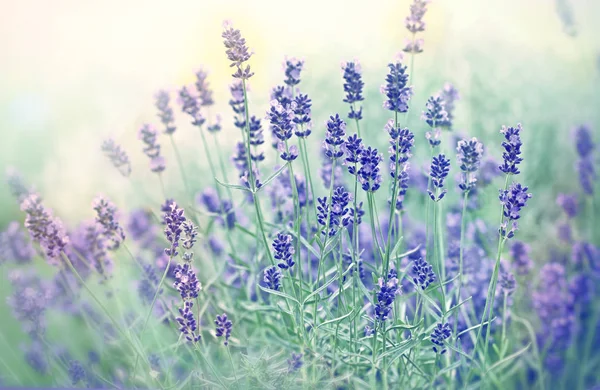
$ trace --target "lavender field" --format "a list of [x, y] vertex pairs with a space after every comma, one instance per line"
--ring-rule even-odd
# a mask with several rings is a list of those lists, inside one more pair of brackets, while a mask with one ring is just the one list
[[7, 4], [0, 35], [7, 59], [0, 66], [0, 167], [6, 172], [0, 192], [0, 388], [22, 387], [124, 389], [600, 389], [600, 199], [600, 25], [600, 3], [582, 0], [528, 1], [427, 0], [366, 2], [213, 1], [149, 4], [145, 2], [85, 4], [62, 0], [51, 5], [28, 2]]

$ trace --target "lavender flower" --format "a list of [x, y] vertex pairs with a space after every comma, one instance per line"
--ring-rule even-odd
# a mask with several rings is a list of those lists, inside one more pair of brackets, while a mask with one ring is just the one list
[[155, 105], [158, 111], [158, 116], [160, 119], [162, 124], [165, 126], [164, 133], [170, 135], [174, 133], [176, 129], [174, 122], [174, 117], [172, 108], [170, 106], [170, 100], [169, 93], [164, 90], [160, 90], [155, 96]]
[[164, 171], [165, 167], [165, 163], [164, 159], [160, 154], [160, 146], [157, 142], [157, 138], [158, 134], [154, 126], [147, 124], [145, 124], [140, 127], [138, 134], [138, 138], [146, 145], [143, 149], [144, 154], [151, 159], [151, 170], [156, 173]]
[[383, 323], [390, 315], [395, 297], [401, 293], [398, 283], [398, 279], [395, 277], [386, 279], [388, 280], [384, 282], [383, 278], [380, 278], [378, 283], [379, 285], [379, 290], [377, 294], [377, 302], [375, 306], [375, 320]]
[[360, 167], [357, 173], [357, 177], [363, 190], [369, 192], [374, 192], [379, 189], [382, 181], [379, 165], [383, 158], [378, 152], [378, 150], [369, 146], [361, 150], [359, 159]]
[[292, 353], [290, 358], [287, 360], [288, 368], [288, 373], [298, 372], [303, 365], [303, 363], [302, 359], [303, 355], [299, 353], [298, 354], [294, 353]]
[[512, 273], [508, 271], [502, 270], [499, 275], [498, 283], [503, 293], [509, 295], [513, 293], [516, 288], [516, 281]]
[[[331, 237], [335, 235], [338, 230], [349, 225], [350, 219], [348, 205], [351, 200], [351, 195], [342, 187], [337, 187], [333, 193], [330, 204], [328, 206], [328, 197], [318, 198], [317, 215], [317, 220], [319, 224], [326, 228], [329, 227], [328, 235]], [[324, 230], [322, 234], [327, 234]]]
[[396, 185], [398, 189], [395, 201], [395, 207], [397, 211], [402, 211], [404, 207], [404, 200], [408, 187], [409, 176], [408, 173], [409, 165], [408, 160], [412, 155], [411, 150], [414, 145], [414, 134], [407, 128], [400, 129], [396, 127], [394, 120], [389, 120], [385, 127], [390, 136], [390, 146], [389, 150], [390, 156], [390, 176], [397, 181]]
[[294, 145], [290, 148], [288, 148], [287, 141], [292, 137], [294, 128], [293, 119], [294, 121], [294, 113], [291, 106], [285, 107], [275, 100], [271, 101], [271, 106], [267, 114], [267, 119], [270, 121], [272, 133], [279, 139], [278, 146], [278, 150], [282, 159], [289, 162], [295, 160], [298, 156], [298, 149]]
[[533, 263], [530, 257], [530, 247], [526, 244], [521, 241], [516, 240], [511, 243], [509, 253], [513, 260], [513, 265], [517, 271], [518, 275], [527, 275], [531, 270]]
[[478, 141], [474, 136], [470, 141], [462, 140], [458, 142], [457, 150], [458, 152], [457, 157], [461, 173], [461, 180], [458, 187], [464, 192], [469, 191], [475, 187], [477, 180], [475, 176], [476, 173], [479, 168], [483, 154], [483, 144]]
[[203, 68], [197, 70], [195, 74], [196, 78], [195, 87], [199, 97], [200, 102], [200, 106], [210, 106], [214, 105], [213, 92], [209, 85], [207, 80], [208, 74]]
[[249, 123], [248, 129], [249, 133], [249, 142], [253, 150], [250, 154], [252, 161], [258, 162], [263, 161], [265, 157], [263, 152], [258, 150], [258, 147], [264, 143], [263, 131], [260, 120], [254, 116], [251, 116]]
[[125, 239], [125, 234], [117, 219], [117, 210], [114, 204], [108, 200], [102, 197], [97, 197], [92, 204], [93, 209], [96, 211], [96, 223], [102, 227], [104, 236], [111, 242], [107, 249], [112, 250], [116, 250]]
[[180, 317], [177, 317], [176, 320], [180, 326], [179, 331], [185, 336], [188, 341], [195, 343], [199, 341], [202, 335], [196, 333], [197, 329], [197, 325], [196, 320], [194, 314], [192, 310], [193, 306], [193, 302], [189, 300], [185, 300], [183, 308], [179, 308]]
[[232, 76], [232, 77], [244, 80], [249, 79], [254, 73], [250, 71], [250, 67], [248, 64], [244, 69], [244, 63], [248, 61], [252, 54], [246, 45], [246, 40], [241, 35], [240, 31], [233, 28], [229, 22], [224, 22], [224, 30], [221, 37], [224, 38], [224, 44], [226, 48], [226, 53], [228, 58], [231, 62], [230, 67], [236, 67], [237, 71]]
[[[434, 191], [429, 190], [427, 191], [431, 199], [436, 202], [440, 201], [445, 195], [448, 190], [443, 188], [445, 178], [448, 176], [450, 164], [450, 160], [446, 158], [444, 154], [441, 154], [433, 158], [430, 170], [430, 176]], [[438, 194], [438, 189], [443, 189], [442, 193]]]
[[[517, 221], [520, 217], [520, 211], [525, 206], [528, 199], [532, 197], [532, 194], [527, 193], [528, 187], [524, 187], [518, 183], [513, 183], [508, 190], [500, 190], [499, 200], [503, 207], [503, 214], [506, 219], [502, 224], [500, 228], [500, 233], [503, 237], [512, 238], [517, 229]], [[508, 223], [512, 223], [511, 229], [507, 230]]]
[[445, 109], [445, 103], [440, 94], [429, 98], [426, 104], [426, 110], [422, 113], [422, 118], [432, 129], [432, 131], [425, 134], [431, 147], [436, 147], [441, 143], [440, 136], [440, 128], [448, 122], [448, 115]]
[[182, 111], [190, 116], [192, 120], [191, 125], [200, 127], [205, 123], [206, 119], [202, 115], [200, 108], [200, 102], [198, 97], [193, 95], [187, 86], [183, 86], [178, 92], [179, 102], [182, 108]]
[[521, 123], [514, 127], [509, 127], [503, 126], [500, 132], [504, 134], [505, 140], [502, 145], [505, 150], [503, 153], [503, 163], [498, 168], [507, 175], [513, 174], [515, 175], [520, 173], [518, 166], [523, 160], [520, 156], [522, 143], [520, 136], [522, 129]]
[[191, 264], [186, 262], [183, 265], [179, 264], [176, 266], [174, 271], [175, 277], [175, 281], [172, 286], [179, 292], [182, 299], [184, 300], [188, 300], [197, 298], [199, 293], [201, 290], [201, 284], [198, 280], [195, 272], [192, 268]]
[[161, 295], [163, 291], [162, 287], [157, 293], [157, 288], [160, 282], [160, 281], [156, 272], [156, 267], [151, 264], [144, 264], [142, 268], [144, 274], [138, 284], [137, 290], [141, 300], [146, 304], [151, 304], [154, 299], [154, 295]]
[[422, 19], [427, 10], [426, 6], [430, 0], [414, 0], [410, 7], [410, 15], [405, 20], [405, 25], [408, 31], [412, 34], [411, 38], [406, 39], [405, 48], [402, 50], [408, 53], [415, 54], [422, 52], [423, 39], [418, 39], [415, 37], [416, 33], [425, 31], [425, 24]]
[[434, 329], [431, 335], [431, 341], [434, 345], [433, 350], [437, 353], [444, 354], [446, 351], [445, 344], [445, 340], [451, 336], [452, 332], [451, 328], [449, 323], [438, 323]]
[[430, 2], [427, 0], [414, 0], [410, 7], [410, 14], [405, 20], [405, 25], [408, 31], [414, 34], [425, 31], [425, 22], [421, 21], [427, 10], [426, 6]]
[[40, 374], [45, 375], [48, 373], [49, 365], [47, 357], [46, 357], [41, 344], [39, 341], [35, 341], [28, 347], [23, 347], [26, 361], [32, 369]]
[[312, 102], [308, 95], [304, 94], [298, 94], [291, 105], [293, 111], [295, 116], [293, 122], [297, 125], [294, 133], [297, 137], [301, 138], [305, 138], [309, 136], [312, 132], [311, 113], [311, 108]]
[[362, 105], [356, 111], [356, 103], [364, 100], [364, 97], [362, 96], [364, 84], [361, 73], [362, 71], [361, 67], [357, 60], [352, 62], [342, 63], [343, 76], [344, 82], [343, 86], [345, 94], [346, 94], [343, 102], [350, 104], [350, 111], [348, 115], [348, 119], [362, 120]]
[[6, 174], [5, 179], [12, 196], [15, 198], [21, 203], [28, 195], [32, 193], [32, 190], [27, 184], [20, 173], [16, 169], [12, 167], [8, 167], [6, 170]]
[[577, 215], [579, 204], [578, 206], [578, 201], [576, 195], [572, 194], [558, 194], [556, 201], [557, 205], [558, 205], [562, 208], [569, 219], [573, 218]]
[[325, 154], [329, 159], [334, 160], [339, 158], [343, 156], [343, 150], [340, 148], [344, 143], [343, 137], [345, 136], [345, 132], [346, 126], [345, 122], [340, 118], [338, 114], [335, 114], [335, 116], [330, 116], [329, 120], [327, 121], [326, 126], [327, 127], [325, 141], [323, 146], [325, 150]]
[[0, 257], [0, 265], [3, 260], [12, 260], [19, 264], [25, 264], [30, 262], [35, 255], [35, 251], [30, 242], [26, 238], [25, 233], [21, 230], [20, 223], [12, 220], [8, 225], [5, 231], [0, 232], [0, 253], [2, 253], [2, 257]]
[[221, 122], [222, 120], [221, 115], [217, 114], [215, 117], [215, 119], [212, 123], [207, 126], [207, 130], [211, 133], [216, 133], [221, 131], [222, 127]]
[[224, 345], [226, 346], [228, 345], [228, 341], [231, 335], [232, 327], [232, 322], [228, 319], [227, 314], [223, 313], [222, 315], [217, 315], [215, 322], [216, 328], [216, 337], [225, 337]]
[[592, 138], [590, 126], [585, 125], [575, 128], [576, 149], [579, 156], [579, 160], [577, 164], [579, 175], [580, 184], [585, 194], [589, 195], [593, 195], [594, 189], [594, 181], [596, 177], [593, 161], [593, 152], [595, 148], [595, 145]]
[[268, 288], [279, 292], [281, 285], [281, 280], [283, 276], [280, 269], [274, 266], [270, 266], [264, 270], [264, 282]]
[[176, 203], [172, 202], [170, 205], [170, 211], [165, 214], [165, 224], [166, 226], [164, 231], [167, 239], [170, 244], [170, 247], [165, 249], [165, 254], [170, 257], [174, 257], [178, 254], [177, 250], [179, 243], [182, 231], [183, 224], [186, 220], [183, 209], [178, 208]]
[[414, 283], [418, 286], [424, 291], [429, 285], [435, 281], [435, 274], [431, 265], [420, 257], [420, 258], [415, 261], [412, 268], [413, 274], [415, 275], [413, 278]]
[[293, 58], [289, 58], [291, 59], [286, 59], [283, 65], [285, 74], [285, 78], [284, 83], [290, 87], [300, 84], [300, 74], [304, 66], [304, 62], [305, 61]]
[[54, 297], [54, 291], [51, 285], [41, 279], [33, 272], [25, 272], [16, 270], [9, 273], [8, 278], [12, 286], [13, 292], [7, 299], [8, 306], [10, 307], [14, 317], [21, 325], [23, 331], [35, 338], [45, 334], [46, 324], [45, 317], [47, 308], [49, 307]]
[[57, 218], [53, 217], [52, 211], [43, 206], [41, 198], [36, 194], [31, 194], [21, 203], [21, 210], [27, 214], [25, 221], [25, 226], [28, 230], [33, 241], [39, 243], [51, 264], [56, 264], [57, 259], [68, 243], [68, 238], [66, 234], [61, 221]]
[[451, 129], [454, 121], [454, 116], [455, 102], [461, 98], [456, 88], [450, 83], [446, 83], [443, 88], [439, 93], [444, 103], [444, 107], [447, 114], [447, 120], [440, 124], [441, 127], [445, 127]]
[[396, 62], [388, 64], [389, 72], [386, 78], [386, 84], [381, 87], [381, 91], [386, 97], [383, 107], [391, 111], [398, 113], [404, 113], [408, 111], [408, 102], [412, 94], [412, 87], [407, 86], [408, 80], [408, 75], [406, 72], [407, 67], [400, 62], [400, 58]]
[[73, 386], [74, 386], [86, 380], [86, 373], [84, 367], [79, 361], [73, 360], [69, 364], [68, 371], [69, 377], [71, 381]]
[[101, 148], [106, 157], [108, 157], [114, 167], [118, 169], [123, 176], [128, 177], [131, 173], [131, 165], [128, 157], [125, 151], [111, 139], [103, 141]]
[[292, 240], [292, 236], [288, 234], [278, 233], [272, 245], [274, 249], [274, 256], [275, 260], [279, 261], [278, 267], [282, 269], [291, 269], [295, 263], [293, 257], [295, 251]]

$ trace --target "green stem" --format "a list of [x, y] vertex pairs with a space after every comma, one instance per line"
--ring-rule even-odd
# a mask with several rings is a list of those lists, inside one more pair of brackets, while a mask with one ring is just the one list
[[[463, 261], [464, 247], [465, 245], [464, 240], [466, 225], [466, 208], [469, 194], [468, 190], [464, 192], [463, 203], [461, 218], [461, 231], [460, 235], [459, 256], [459, 276], [457, 292], [456, 299], [456, 304], [460, 303], [461, 296], [461, 292], [463, 281]], [[457, 327], [457, 321], [455, 321], [454, 326], [454, 335], [456, 335]]]

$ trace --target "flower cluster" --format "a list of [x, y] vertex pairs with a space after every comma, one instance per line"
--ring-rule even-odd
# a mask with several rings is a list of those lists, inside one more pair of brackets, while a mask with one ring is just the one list
[[461, 98], [458, 91], [451, 83], [446, 83], [443, 88], [439, 93], [444, 103], [444, 108], [447, 114], [447, 118], [446, 121], [442, 121], [439, 126], [451, 129], [454, 122], [454, 116], [455, 102]]
[[170, 247], [165, 249], [166, 256], [173, 257], [178, 255], [177, 249], [179, 246], [183, 225], [186, 220], [183, 209], [179, 208], [175, 202], [172, 202], [169, 206], [169, 211], [166, 212], [164, 218], [164, 222], [166, 226], [164, 231], [167, 239], [170, 244]]
[[291, 235], [282, 233], [278, 233], [272, 245], [274, 250], [274, 256], [275, 260], [279, 261], [278, 267], [282, 269], [291, 269], [295, 263], [293, 258], [295, 251]]
[[448, 121], [448, 114], [445, 108], [445, 103], [440, 94], [429, 98], [426, 104], [426, 109], [422, 115], [423, 120], [432, 128], [432, 131], [426, 133], [426, 137], [428, 140], [431, 147], [436, 147], [441, 143], [440, 136], [440, 127], [444, 126]]
[[433, 350], [437, 353], [444, 354], [446, 351], [445, 344], [445, 340], [451, 336], [452, 332], [451, 328], [449, 323], [438, 323], [434, 329], [431, 335], [431, 341], [434, 345]]
[[179, 308], [180, 316], [176, 318], [176, 320], [180, 326], [179, 331], [185, 336], [187, 340], [194, 343], [198, 342], [201, 338], [200, 333], [196, 333], [197, 329], [197, 323], [194, 314], [192, 310], [193, 306], [193, 302], [189, 300], [185, 300], [183, 308]]
[[302, 138], [306, 138], [312, 133], [311, 110], [312, 100], [305, 94], [298, 94], [291, 105], [293, 111], [295, 116], [293, 122], [297, 125], [294, 133], [297, 137]]
[[185, 300], [193, 299], [197, 298], [199, 293], [201, 290], [201, 284], [198, 280], [195, 272], [192, 267], [190, 263], [186, 262], [183, 264], [179, 264], [174, 268], [175, 281], [172, 286], [179, 292], [182, 299]]
[[6, 260], [11, 260], [17, 263], [22, 264], [29, 263], [35, 255], [35, 251], [30, 242], [26, 239], [26, 235], [22, 230], [19, 222], [14, 221], [9, 223], [5, 231], [0, 232], [0, 253], [2, 253], [2, 257], [0, 257], [0, 264]]
[[106, 249], [112, 250], [116, 250], [125, 239], [125, 234], [117, 219], [117, 209], [113, 203], [103, 197], [97, 197], [92, 204], [93, 209], [96, 211], [96, 218], [95, 220], [98, 225], [102, 227], [103, 234], [110, 242]]
[[343, 151], [341, 147], [344, 143], [344, 139], [346, 127], [346, 123], [340, 118], [338, 114], [330, 117], [326, 124], [326, 133], [324, 146], [325, 154], [329, 159], [334, 160], [343, 156]]
[[267, 118], [271, 125], [271, 129], [273, 133], [278, 139], [278, 150], [282, 159], [289, 162], [295, 160], [298, 156], [298, 148], [293, 144], [290, 148], [286, 142], [292, 137], [294, 128], [294, 122], [295, 116], [293, 111], [291, 105], [285, 107], [277, 101], [271, 101], [271, 106], [267, 114]]
[[244, 80], [249, 79], [254, 74], [250, 69], [249, 64], [244, 67], [244, 63], [248, 61], [252, 54], [246, 45], [246, 40], [241, 35], [240, 31], [233, 28], [229, 22], [225, 22], [224, 25], [224, 30], [221, 37], [224, 38], [224, 44], [226, 48], [226, 53], [228, 58], [231, 62], [230, 67], [236, 67], [237, 71], [232, 76], [232, 77]]
[[33, 240], [39, 244], [50, 262], [55, 264], [62, 251], [64, 251], [68, 243], [68, 238], [60, 220], [52, 215], [52, 211], [44, 207], [41, 198], [36, 194], [31, 194], [21, 203], [21, 210], [27, 214], [24, 224]]
[[407, 128], [397, 128], [394, 120], [389, 120], [386, 125], [385, 128], [390, 136], [390, 146], [389, 150], [390, 158], [390, 174], [392, 178], [396, 180], [396, 186], [398, 190], [396, 195], [395, 204], [396, 211], [402, 211], [404, 207], [404, 200], [408, 187], [409, 176], [408, 173], [409, 165], [408, 160], [412, 155], [411, 150], [414, 145], [414, 134]]
[[[351, 194], [342, 187], [337, 187], [333, 192], [330, 204], [327, 197], [318, 198], [317, 215], [318, 223], [326, 229], [329, 228], [328, 236], [331, 237], [335, 235], [339, 229], [348, 226], [351, 218], [348, 207], [351, 200]], [[322, 234], [328, 234], [324, 230]]]
[[577, 165], [579, 176], [580, 185], [586, 195], [593, 195], [594, 189], [594, 182], [596, 175], [593, 158], [593, 152], [595, 149], [595, 145], [591, 135], [592, 133], [590, 127], [585, 125], [582, 125], [575, 129], [576, 148], [579, 158]]
[[475, 175], [480, 166], [483, 154], [483, 144], [477, 140], [474, 136], [471, 140], [462, 140], [458, 142], [457, 151], [457, 156], [459, 167], [461, 171], [461, 177], [459, 187], [463, 192], [469, 191], [475, 187], [477, 180]]
[[287, 86], [292, 87], [300, 83], [300, 74], [304, 66], [304, 62], [305, 61], [293, 58], [285, 60], [283, 67], [285, 75], [285, 79], [284, 81]]
[[8, 167], [6, 170], [6, 175], [5, 177], [6, 183], [13, 197], [18, 200], [19, 203], [23, 201], [27, 196], [33, 192], [32, 190], [25, 181], [20, 173], [16, 169], [12, 167]]
[[507, 175], [511, 174], [516, 175], [520, 173], [518, 166], [523, 160], [520, 156], [521, 152], [522, 143], [520, 135], [522, 128], [521, 124], [517, 124], [517, 127], [509, 127], [503, 126], [500, 132], [504, 135], [505, 139], [502, 144], [504, 149], [503, 156], [503, 163], [498, 168]]
[[160, 155], [160, 146], [157, 141], [158, 133], [154, 126], [149, 124], [145, 124], [140, 127], [138, 134], [139, 139], [143, 142], [145, 146], [143, 149], [145, 155], [150, 158], [150, 167], [152, 172], [159, 173], [165, 170], [165, 161], [164, 157]]
[[364, 100], [363, 93], [364, 82], [362, 80], [362, 70], [358, 61], [351, 61], [353, 62], [342, 63], [343, 77], [344, 81], [343, 88], [346, 95], [342, 101], [350, 105], [350, 111], [348, 115], [349, 119], [362, 120], [362, 105], [356, 109], [356, 103]]
[[[427, 191], [429, 195], [432, 200], [438, 202], [446, 195], [447, 189], [443, 189], [444, 186], [444, 179], [448, 176], [450, 164], [450, 160], [446, 158], [444, 154], [437, 155], [439, 156], [434, 156], [431, 164], [430, 173], [431, 180], [434, 190], [434, 191], [429, 190]], [[442, 189], [442, 193], [438, 193], [438, 189]]]
[[[508, 190], [500, 190], [499, 200], [503, 207], [503, 215], [506, 219], [502, 224], [500, 228], [500, 234], [506, 238], [512, 238], [517, 230], [518, 226], [516, 221], [520, 218], [520, 211], [525, 206], [528, 199], [532, 197], [532, 193], [527, 193], [528, 187], [524, 187], [518, 183], [513, 183]], [[512, 224], [510, 230], [507, 230], [509, 224]]]
[[375, 305], [375, 320], [383, 323], [389, 316], [392, 310], [392, 306], [396, 296], [401, 293], [398, 279], [391, 270], [386, 282], [381, 277], [378, 282], [379, 288], [377, 295], [377, 302]]
[[213, 92], [209, 85], [207, 80], [208, 74], [204, 69], [198, 69], [195, 74], [196, 78], [195, 87], [198, 94], [199, 99], [201, 107], [206, 107], [214, 105]]
[[173, 134], [176, 130], [174, 117], [173, 110], [170, 106], [170, 97], [168, 92], [164, 90], [160, 90], [155, 97], [155, 105], [158, 111], [158, 116], [161, 122], [165, 126], [164, 133], [169, 135]]
[[126, 153], [113, 139], [109, 139], [104, 141], [103, 142], [101, 148], [102, 151], [105, 155], [108, 158], [115, 168], [117, 168], [123, 176], [128, 177], [131, 173], [131, 166], [128, 155]]
[[404, 113], [408, 111], [408, 102], [412, 95], [412, 87], [408, 86], [408, 75], [406, 72], [407, 67], [401, 63], [400, 59], [395, 62], [388, 64], [389, 72], [385, 79], [386, 84], [381, 87], [381, 92], [385, 95], [386, 99], [384, 102], [383, 107], [391, 111], [398, 113]]
[[414, 262], [412, 269], [414, 275], [413, 279], [414, 283], [418, 286], [424, 291], [429, 285], [435, 281], [435, 274], [431, 265], [421, 257]]
[[199, 127], [203, 125], [206, 120], [203, 116], [200, 109], [200, 102], [198, 97], [194, 95], [192, 91], [186, 86], [184, 86], [179, 89], [178, 94], [179, 102], [181, 106], [182, 111], [187, 114], [191, 117], [191, 125]]
[[430, 0], [414, 0], [410, 7], [410, 15], [405, 20], [405, 25], [408, 31], [412, 34], [411, 38], [406, 40], [404, 51], [413, 54], [419, 53], [423, 51], [423, 39], [416, 39], [415, 36], [417, 33], [425, 31], [425, 22], [422, 20], [427, 10], [426, 6]]
[[287, 360], [288, 368], [288, 373], [298, 372], [297, 371], [303, 366], [303, 362], [302, 359], [303, 355], [299, 353], [292, 353], [290, 358]]
[[272, 290], [279, 291], [281, 284], [281, 280], [283, 276], [280, 269], [274, 266], [270, 266], [264, 270], [263, 280], [267, 287]]
[[511, 243], [509, 252], [511, 257], [513, 260], [513, 266], [517, 271], [518, 275], [527, 275], [531, 271], [533, 264], [532, 260], [530, 256], [530, 247], [526, 244], [521, 241], [516, 240]]
[[222, 315], [217, 315], [215, 320], [216, 330], [216, 337], [225, 337], [224, 345], [226, 346], [228, 345], [228, 341], [231, 335], [232, 327], [232, 322], [228, 319], [227, 314], [223, 313]]

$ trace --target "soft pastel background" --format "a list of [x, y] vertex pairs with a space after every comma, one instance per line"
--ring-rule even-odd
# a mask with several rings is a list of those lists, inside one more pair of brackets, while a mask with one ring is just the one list
[[[312, 95], [317, 124], [335, 109], [342, 109], [340, 61], [358, 57], [364, 66], [367, 91], [367, 115], [379, 115], [384, 122], [377, 90], [386, 72], [385, 65], [402, 47], [406, 32], [402, 21], [408, 12], [409, 1], [242, 1], [72, 1], [49, 1], [2, 1], [0, 16], [0, 171], [15, 165], [65, 219], [74, 221], [98, 191], [128, 199], [132, 187], [112, 171], [98, 149], [102, 139], [112, 137], [125, 146], [134, 162], [134, 178], [139, 179], [147, 163], [136, 140], [136, 130], [143, 121], [156, 121], [152, 95], [160, 88], [172, 89], [193, 80], [193, 71], [201, 65], [210, 70], [217, 101], [217, 110], [229, 116], [227, 84], [231, 81], [220, 37], [222, 20], [230, 19], [242, 30], [255, 54], [251, 61], [257, 75], [251, 80], [253, 106], [260, 117], [265, 110], [270, 87], [281, 81], [281, 62], [286, 54], [306, 58], [305, 88]], [[575, 120], [592, 122], [598, 119], [598, 62], [600, 27], [595, 21], [600, 13], [599, 1], [570, 0], [578, 34], [575, 38], [565, 35], [555, 0], [447, 0], [434, 2], [427, 13], [426, 52], [417, 58], [414, 83], [418, 99], [437, 91], [445, 80], [453, 82], [464, 96], [458, 110], [458, 126], [471, 132], [496, 131], [501, 125], [535, 118], [566, 133]], [[4, 186], [0, 188], [0, 226], [18, 215], [18, 211]], [[197, 140], [190, 127], [177, 133], [179, 141]], [[549, 142], [542, 129], [529, 128], [541, 144]], [[200, 157], [196, 151], [185, 150], [186, 155]], [[233, 130], [227, 121], [225, 131]], [[473, 123], [474, 114], [481, 123]], [[381, 131], [379, 126], [367, 131]], [[179, 115], [180, 123], [188, 121]]]
[[[231, 19], [255, 52], [251, 64], [256, 74], [251, 80], [250, 111], [262, 117], [268, 105], [269, 89], [282, 81], [281, 61], [288, 55], [306, 59], [302, 88], [313, 100], [314, 121], [321, 136], [323, 120], [335, 111], [344, 114], [348, 109], [342, 102], [341, 61], [357, 58], [363, 64], [366, 87], [364, 135], [385, 146], [383, 126], [387, 118], [378, 89], [386, 75], [386, 64], [403, 46], [405, 36], [404, 20], [410, 1], [267, 0], [175, 1], [11, 1], [1, 0], [0, 17], [0, 173], [12, 165], [42, 193], [47, 205], [69, 224], [92, 216], [91, 201], [97, 193], [106, 193], [122, 209], [159, 197], [157, 180], [149, 173], [136, 131], [143, 122], [157, 122], [152, 95], [162, 87], [171, 91], [194, 80], [194, 70], [201, 65], [208, 69], [217, 104], [211, 114], [224, 113], [224, 129], [220, 139], [229, 151], [237, 139], [227, 104], [230, 72], [220, 36], [222, 20]], [[416, 58], [413, 81], [416, 93], [412, 103], [413, 129], [421, 143], [424, 125], [416, 120], [428, 96], [438, 91], [447, 80], [454, 84], [462, 94], [456, 110], [456, 128], [470, 136], [478, 136], [498, 156], [500, 126], [522, 122], [525, 129], [525, 180], [535, 191], [536, 205], [525, 223], [537, 229], [523, 229], [523, 239], [539, 240], [553, 225], [540, 223], [556, 217], [559, 211], [550, 209], [557, 193], [577, 186], [574, 165], [575, 153], [569, 129], [578, 124], [591, 123], [597, 141], [600, 128], [600, 1], [592, 0], [434, 0], [426, 16], [425, 51]], [[175, 137], [189, 166], [188, 173], [197, 188], [210, 184], [197, 132], [174, 104], [179, 127]], [[100, 152], [101, 141], [112, 136], [127, 149], [134, 165], [131, 180], [120, 177]], [[4, 183], [0, 187], [0, 231], [12, 220], [24, 218]], [[163, 148], [170, 166], [166, 173], [167, 186], [181, 186], [170, 145]], [[565, 3], [572, 9], [575, 37], [566, 33], [560, 10]], [[22, 337], [15, 320], [0, 320], [2, 334]], [[1, 317], [9, 316], [4, 298], [0, 303]], [[0, 297], [6, 297], [5, 278], [1, 278]], [[310, 140], [316, 156], [320, 140]]]

